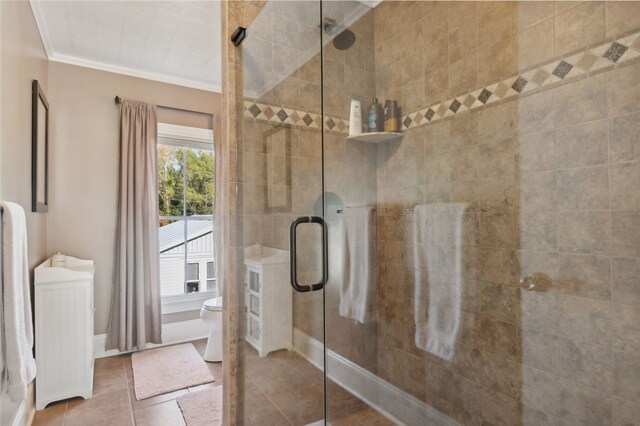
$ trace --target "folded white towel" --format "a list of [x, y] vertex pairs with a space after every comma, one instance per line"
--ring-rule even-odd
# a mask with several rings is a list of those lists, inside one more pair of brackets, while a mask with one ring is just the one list
[[463, 254], [463, 216], [469, 205], [465, 203], [436, 203], [438, 204], [420, 205], [414, 207], [413, 242], [415, 292], [415, 346], [449, 361], [454, 356], [456, 343], [461, 321], [463, 274], [462, 270]]
[[3, 308], [4, 345], [6, 353], [4, 377], [8, 380], [8, 392], [11, 399], [17, 403], [26, 397], [28, 384], [36, 377], [36, 366], [32, 351], [34, 340], [30, 292], [29, 272], [27, 252], [27, 234], [25, 213], [21, 206], [14, 203], [2, 202], [2, 224]]
[[373, 304], [375, 300], [376, 270], [375, 257], [375, 224], [374, 211], [372, 207], [353, 207], [345, 208], [342, 217], [342, 236], [343, 276], [341, 282], [339, 311], [341, 316], [354, 319], [362, 323], [370, 321], [375, 311]]

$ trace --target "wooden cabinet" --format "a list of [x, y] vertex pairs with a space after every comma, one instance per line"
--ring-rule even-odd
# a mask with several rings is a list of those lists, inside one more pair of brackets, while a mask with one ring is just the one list
[[246, 323], [246, 339], [258, 352], [261, 357], [273, 351], [280, 349], [292, 349], [292, 291], [289, 281], [289, 251], [255, 245], [245, 248], [245, 301]]
[[93, 373], [93, 331], [94, 315], [93, 292], [94, 261], [82, 260], [67, 256], [56, 255], [46, 261], [35, 269], [35, 339], [37, 371], [36, 376], [36, 409], [42, 409], [51, 402], [78, 396], [86, 399], [92, 397]]

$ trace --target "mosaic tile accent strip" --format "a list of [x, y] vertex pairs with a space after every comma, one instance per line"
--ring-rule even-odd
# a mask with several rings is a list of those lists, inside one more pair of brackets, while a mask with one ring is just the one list
[[[640, 57], [640, 32], [635, 33], [621, 38], [613, 42], [609, 42], [562, 59], [547, 63], [528, 71], [483, 88], [415, 112], [411, 112], [402, 117], [403, 131], [430, 123], [454, 114], [479, 108], [495, 102], [512, 98], [546, 86], [607, 68], [635, 58]], [[415, 118], [419, 116], [427, 119], [419, 123]]]
[[[286, 124], [307, 129], [320, 129], [322, 125], [322, 119], [321, 115], [317, 113], [298, 110], [268, 104], [246, 99], [244, 102], [244, 116], [248, 118], [252, 118], [257, 120], [281, 124]], [[331, 122], [329, 130], [333, 130], [341, 132], [348, 128], [348, 121], [337, 117], [326, 117], [325, 123], [329, 128], [328, 123]]]
[[[561, 59], [547, 63], [515, 76], [457, 97], [403, 115], [400, 120], [403, 131], [417, 127], [427, 125], [433, 122], [459, 113], [476, 109], [500, 101], [510, 99], [537, 89], [543, 89], [547, 86], [617, 65], [640, 56], [640, 31], [632, 34]], [[319, 129], [323, 127], [330, 133], [348, 134], [348, 119], [334, 116], [324, 116], [324, 124], [320, 113], [291, 109], [247, 99], [244, 103], [244, 116], [257, 120], [289, 125], [307, 129]]]

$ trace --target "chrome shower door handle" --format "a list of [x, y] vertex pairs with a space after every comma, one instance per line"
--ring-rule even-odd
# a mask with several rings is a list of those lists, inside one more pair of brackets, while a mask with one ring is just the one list
[[[325, 221], [321, 217], [315, 216], [302, 216], [294, 220], [290, 226], [290, 242], [289, 246], [290, 262], [290, 282], [292, 287], [299, 292], [307, 292], [321, 290], [325, 285], [328, 277], [327, 252], [326, 248], [327, 244], [327, 229]], [[322, 280], [317, 283], [309, 285], [302, 285], [297, 282], [297, 227], [302, 224], [308, 224], [312, 223], [319, 224], [322, 228], [322, 248], [323, 246], [322, 254], [323, 258], [322, 261], [323, 266], [322, 271]]]

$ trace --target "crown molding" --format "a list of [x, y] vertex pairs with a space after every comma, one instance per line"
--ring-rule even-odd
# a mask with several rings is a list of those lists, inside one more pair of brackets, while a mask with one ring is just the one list
[[49, 57], [49, 61], [62, 63], [114, 73], [175, 85], [213, 92], [217, 93], [221, 93], [222, 89], [221, 85], [214, 84], [165, 74], [146, 71], [99, 62], [65, 55], [54, 54]]

